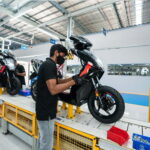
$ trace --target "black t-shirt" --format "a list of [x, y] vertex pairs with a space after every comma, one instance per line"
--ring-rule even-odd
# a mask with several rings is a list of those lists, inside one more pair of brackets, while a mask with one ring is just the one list
[[47, 80], [52, 79], [57, 79], [57, 72], [56, 63], [52, 60], [49, 58], [48, 57], [44, 63], [40, 66], [38, 75], [37, 86], [37, 95], [36, 108], [36, 112], [37, 120], [48, 120], [50, 116], [51, 120], [52, 119], [56, 117], [57, 102], [58, 100], [57, 95], [51, 95], [51, 94], [48, 89], [46, 82]]
[[[24, 73], [25, 71], [24, 66], [20, 65], [19, 63], [16, 67], [15, 72], [18, 73]], [[20, 81], [22, 85], [25, 85], [25, 80], [24, 76], [22, 76], [16, 75], [16, 76]]]

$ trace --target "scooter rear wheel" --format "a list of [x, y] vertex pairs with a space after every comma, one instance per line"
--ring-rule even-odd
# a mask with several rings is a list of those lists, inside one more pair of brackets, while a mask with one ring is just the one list
[[21, 89], [21, 85], [20, 80], [16, 77], [12, 77], [10, 80], [11, 88], [7, 82], [6, 89], [7, 93], [9, 93], [11, 95], [16, 95], [19, 91]]
[[37, 97], [37, 80], [36, 80], [32, 83], [31, 88], [31, 95], [34, 101], [36, 101]]

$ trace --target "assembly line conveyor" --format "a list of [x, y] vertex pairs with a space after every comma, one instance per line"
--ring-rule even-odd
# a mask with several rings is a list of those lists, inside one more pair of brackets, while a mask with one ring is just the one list
[[[67, 114], [66, 110], [60, 110], [58, 113], [55, 124], [54, 141], [54, 148], [57, 150], [132, 150], [132, 134], [135, 133], [146, 136], [150, 136], [150, 127], [149, 123], [134, 120], [125, 118], [123, 118], [119, 121], [113, 124], [104, 124], [97, 121], [93, 118], [91, 114], [87, 112], [83, 112], [80, 114], [76, 114], [74, 118], [70, 119], [65, 118]], [[15, 96], [10, 96], [6, 94], [0, 96], [0, 115], [2, 132], [6, 134], [8, 130], [32, 146], [32, 150], [36, 150], [38, 145], [38, 131], [36, 122], [35, 109], [35, 103], [31, 97], [25, 97], [17, 95]], [[125, 145], [121, 146], [107, 139], [107, 131], [114, 125], [117, 127], [127, 131], [130, 136], [130, 138]]]

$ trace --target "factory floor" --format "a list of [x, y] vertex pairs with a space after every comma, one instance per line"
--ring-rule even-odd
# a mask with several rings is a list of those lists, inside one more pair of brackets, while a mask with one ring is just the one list
[[26, 143], [14, 135], [10, 133], [6, 135], [2, 134], [1, 129], [0, 127], [0, 150], [10, 150], [8, 149], [17, 150], [31, 150], [31, 146]]

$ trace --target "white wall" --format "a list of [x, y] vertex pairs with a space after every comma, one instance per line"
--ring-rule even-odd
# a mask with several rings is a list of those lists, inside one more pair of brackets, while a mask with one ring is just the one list
[[[97, 56], [102, 59], [103, 62], [105, 67], [105, 74], [102, 79], [102, 83], [113, 87], [122, 92], [131, 92], [136, 93], [147, 94], [148, 92], [148, 88], [150, 88], [150, 77], [126, 76], [119, 76], [107, 75], [107, 65], [110, 64], [120, 64], [141, 63], [150, 63], [150, 25], [149, 24], [145, 25], [118, 30], [113, 30], [115, 31], [108, 32], [107, 36], [104, 36], [102, 33], [98, 33], [84, 36], [86, 37], [93, 43], [93, 47], [92, 48]], [[44, 59], [49, 56], [49, 50], [51, 46], [50, 42], [45, 44], [33, 46], [33, 48], [29, 48], [28, 50], [16, 50], [14, 53], [18, 60], [27, 61], [29, 61], [33, 58]], [[74, 61], [68, 61], [68, 64], [80, 63], [79, 62], [76, 58]]]
[[26, 49], [28, 50], [19, 50], [21, 49], [14, 51], [14, 55], [16, 56], [17, 60], [25, 61], [29, 61], [28, 62], [32, 59], [38, 59], [45, 60], [45, 58], [49, 56], [49, 53], [51, 45], [50, 43], [43, 43], [45, 44], [37, 45], [36, 45], [31, 48]]
[[107, 65], [110, 64], [120, 64], [141, 63], [150, 63], [150, 25], [149, 24], [125, 29], [108, 32], [107, 36], [105, 36], [101, 33], [93, 34], [84, 36], [87, 38], [93, 43], [93, 49], [96, 56], [102, 59], [103, 62], [105, 67], [105, 74], [102, 79], [102, 83], [113, 87], [122, 92], [130, 92], [144, 94], [148, 94], [148, 88], [150, 88], [150, 77], [129, 76], [125, 76], [107, 75]]
[[146, 45], [146, 44], [150, 45], [150, 40], [149, 42], [150, 34], [150, 24], [144, 24], [146, 25], [141, 25], [133, 27], [122, 29], [120, 29], [108, 32], [107, 36], [105, 36], [101, 33], [92, 34], [90, 35], [86, 35], [86, 36], [93, 44], [93, 49], [102, 49], [106, 48], [106, 49], [114, 47], [123, 47], [139, 45]]

